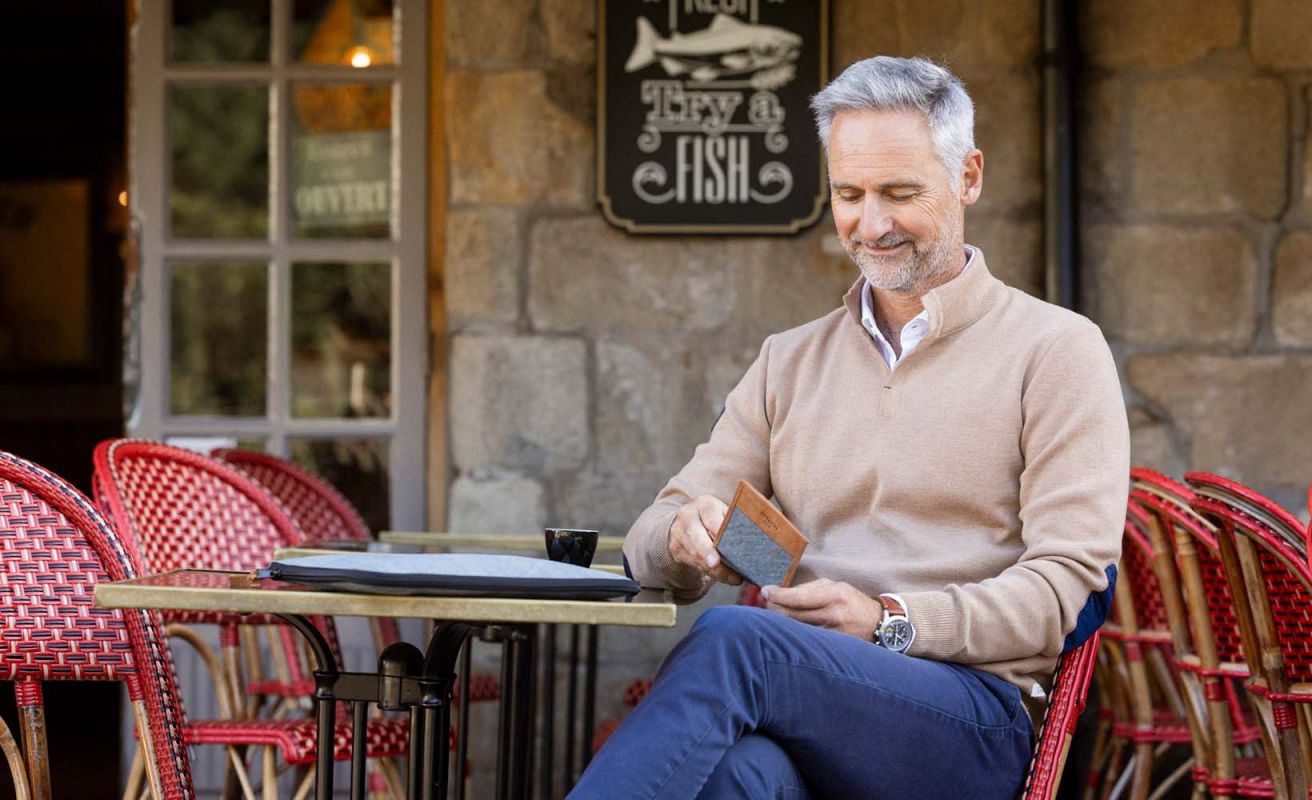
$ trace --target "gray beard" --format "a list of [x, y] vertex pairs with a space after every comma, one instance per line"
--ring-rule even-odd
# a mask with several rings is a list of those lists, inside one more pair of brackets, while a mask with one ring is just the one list
[[[953, 254], [960, 252], [960, 222], [954, 230], [949, 230], [926, 249], [921, 242], [905, 234], [894, 232], [884, 235], [874, 242], [869, 242], [853, 236], [846, 248], [848, 254], [870, 284], [881, 290], [919, 295], [944, 282], [941, 278], [951, 270], [954, 264]], [[883, 248], [895, 246], [904, 242], [910, 242], [911, 253], [892, 257], [875, 256], [860, 249], [867, 245]]]

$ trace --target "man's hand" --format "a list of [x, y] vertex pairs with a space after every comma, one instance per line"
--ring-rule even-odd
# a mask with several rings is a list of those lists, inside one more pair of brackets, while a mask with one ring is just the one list
[[868, 641], [883, 616], [883, 606], [878, 600], [865, 594], [848, 583], [822, 579], [787, 588], [775, 586], [762, 587], [769, 609], [800, 621], [848, 634]]
[[677, 562], [691, 567], [719, 581], [733, 585], [741, 585], [742, 577], [722, 564], [718, 553], [712, 543], [712, 532], [718, 530], [728, 510], [727, 504], [713, 496], [703, 494], [679, 508], [669, 530], [667, 546], [671, 555]]

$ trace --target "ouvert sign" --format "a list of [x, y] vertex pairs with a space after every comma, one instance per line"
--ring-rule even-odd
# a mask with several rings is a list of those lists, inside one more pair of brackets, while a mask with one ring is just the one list
[[598, 91], [598, 201], [607, 220], [633, 233], [793, 233], [816, 222], [826, 199], [821, 152], [807, 103], [826, 81], [828, 50], [828, 2], [820, 0], [599, 0]]

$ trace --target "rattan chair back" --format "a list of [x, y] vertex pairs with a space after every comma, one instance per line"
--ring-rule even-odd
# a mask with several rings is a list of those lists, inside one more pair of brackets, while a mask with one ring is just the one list
[[1301, 522], [1277, 504], [1236, 481], [1208, 473], [1192, 472], [1184, 476], [1195, 491], [1192, 507], [1215, 525], [1222, 556], [1235, 594], [1245, 593], [1248, 602], [1239, 612], [1251, 614], [1251, 640], [1246, 647], [1259, 656], [1252, 662], [1260, 667], [1249, 687], [1274, 726], [1278, 747], [1267, 746], [1271, 773], [1284, 787], [1276, 796], [1308, 797], [1308, 773], [1312, 758], [1312, 615], [1312, 572], [1307, 563], [1306, 532]]
[[14, 681], [25, 729], [24, 736], [29, 763], [28, 776], [35, 797], [48, 796], [50, 778], [44, 756], [44, 728], [41, 711], [41, 683], [54, 680], [122, 680], [127, 686], [142, 739], [148, 750], [152, 785], [161, 797], [193, 798], [189, 764], [180, 733], [186, 723], [175, 681], [170, 652], [162, 635], [158, 612], [103, 609], [93, 605], [93, 591], [97, 582], [135, 578], [137, 571], [130, 555], [114, 531], [84, 495], [57, 476], [20, 457], [0, 451], [0, 623], [0, 680]]

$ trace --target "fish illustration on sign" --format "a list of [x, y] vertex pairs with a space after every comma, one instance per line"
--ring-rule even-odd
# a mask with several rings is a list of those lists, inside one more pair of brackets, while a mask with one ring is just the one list
[[691, 34], [676, 33], [663, 39], [649, 20], [643, 16], [637, 18], [637, 42], [625, 66], [626, 72], [634, 72], [658, 62], [669, 76], [689, 75], [696, 82], [709, 82], [724, 76], [753, 74], [768, 70], [772, 73], [771, 84], [781, 85], [792, 78], [794, 70], [790, 63], [797, 59], [802, 40], [799, 35], [781, 28], [759, 24], [749, 24], [722, 13], [716, 15], [708, 28]]

